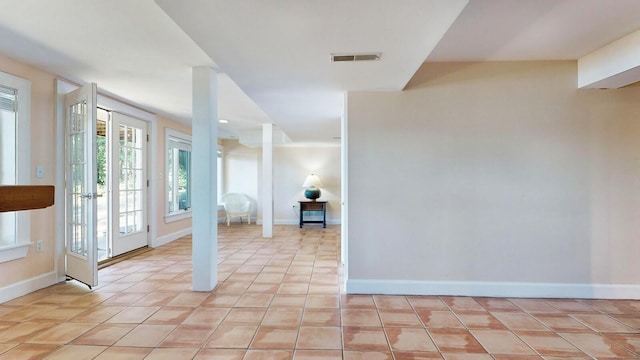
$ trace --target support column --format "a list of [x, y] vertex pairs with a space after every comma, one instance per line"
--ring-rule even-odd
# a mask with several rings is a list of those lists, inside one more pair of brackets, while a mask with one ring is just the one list
[[343, 111], [341, 119], [341, 206], [341, 261], [343, 265], [345, 284], [348, 277], [348, 265], [347, 261], [348, 257], [348, 200], [348, 133], [348, 93], [345, 92], [343, 99]]
[[262, 150], [263, 162], [262, 181], [263, 207], [262, 216], [263, 237], [268, 238], [273, 237], [273, 124], [263, 124], [263, 142]]
[[193, 265], [192, 286], [194, 291], [211, 291], [217, 284], [217, 140], [217, 77], [215, 71], [208, 67], [193, 67], [192, 72], [193, 99], [192, 122], [192, 154], [191, 179], [192, 227], [193, 231], [192, 248], [192, 261]]

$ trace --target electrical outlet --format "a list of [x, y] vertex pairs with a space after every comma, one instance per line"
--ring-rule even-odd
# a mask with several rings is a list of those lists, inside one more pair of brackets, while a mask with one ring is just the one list
[[36, 243], [36, 252], [42, 252], [43, 250], [43, 240], [37, 240]]

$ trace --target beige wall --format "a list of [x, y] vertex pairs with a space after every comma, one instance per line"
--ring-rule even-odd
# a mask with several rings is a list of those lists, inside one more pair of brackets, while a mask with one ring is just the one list
[[[31, 184], [38, 185], [55, 185], [56, 171], [55, 158], [56, 150], [55, 127], [54, 98], [54, 77], [41, 71], [13, 60], [0, 54], [0, 70], [31, 81], [31, 163], [26, 165], [33, 169], [38, 165], [43, 165], [45, 169], [45, 174], [43, 178], [37, 178], [33, 175], [35, 170], [30, 171], [31, 175]], [[55, 206], [31, 211], [31, 241], [44, 240], [44, 251], [40, 253], [35, 253], [35, 246], [30, 246], [27, 257], [20, 259], [0, 264], [0, 288], [27, 279], [53, 272], [54, 268], [55, 230]]]
[[340, 223], [341, 214], [340, 187], [341, 174], [340, 151], [340, 146], [331, 147], [309, 146], [305, 147], [274, 147], [274, 222], [279, 223], [297, 223], [299, 211], [298, 200], [307, 200], [304, 196], [304, 189], [302, 185], [307, 175], [313, 173], [319, 177], [323, 185], [321, 189], [321, 197], [317, 200], [327, 201], [327, 222], [334, 223]]
[[640, 108], [640, 86], [613, 90], [578, 90], [576, 62], [448, 63], [424, 64], [404, 92], [356, 92], [348, 94], [348, 267], [350, 292], [457, 293], [475, 295], [619, 297], [640, 297], [640, 241], [636, 238], [640, 230]]

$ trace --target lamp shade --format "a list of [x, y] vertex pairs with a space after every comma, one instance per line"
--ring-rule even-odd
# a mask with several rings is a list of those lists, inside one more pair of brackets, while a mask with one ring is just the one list
[[302, 187], [306, 188], [310, 188], [315, 187], [315, 188], [323, 186], [318, 176], [314, 174], [309, 174], [306, 178], [302, 186]]

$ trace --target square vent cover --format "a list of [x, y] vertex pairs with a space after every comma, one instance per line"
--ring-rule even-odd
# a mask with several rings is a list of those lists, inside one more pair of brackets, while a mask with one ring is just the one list
[[331, 62], [344, 62], [367, 61], [376, 61], [380, 59], [382, 53], [378, 52], [376, 53], [369, 53], [347, 54], [331, 54]]

